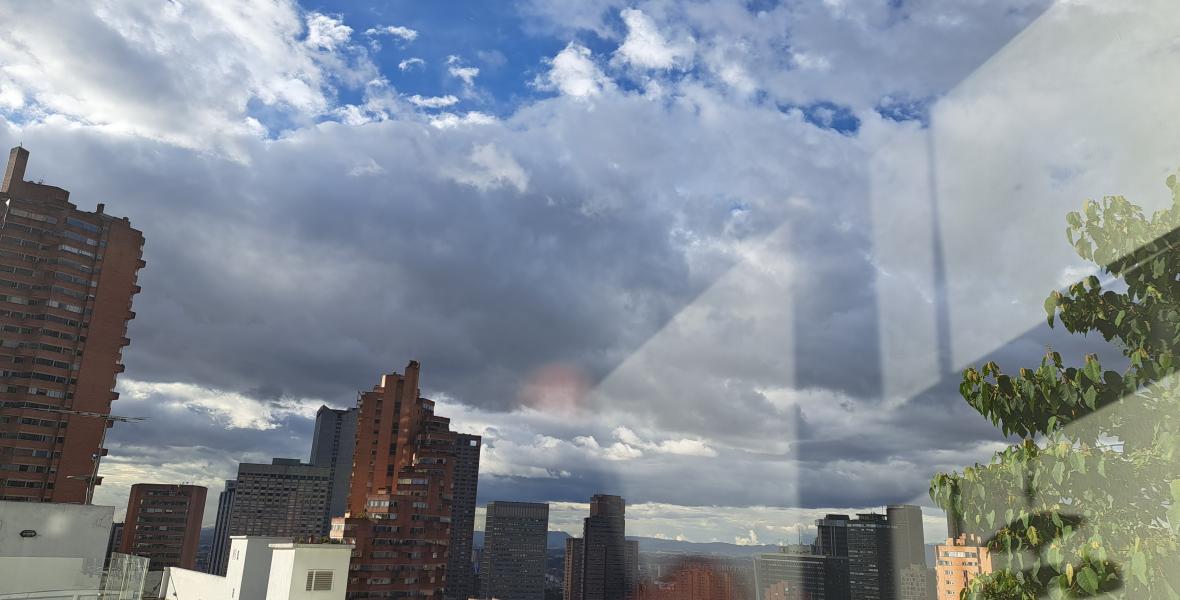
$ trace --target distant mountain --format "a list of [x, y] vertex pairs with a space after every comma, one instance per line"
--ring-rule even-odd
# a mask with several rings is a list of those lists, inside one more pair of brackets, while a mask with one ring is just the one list
[[[778, 545], [739, 545], [721, 542], [706, 542], [702, 543], [636, 536], [628, 536], [628, 540], [638, 540], [641, 552], [692, 555], [708, 555], [732, 557], [744, 557], [758, 554], [778, 551]], [[547, 545], [548, 550], [564, 550], [565, 540], [571, 536], [565, 532], [549, 531]], [[484, 544], [484, 531], [474, 531], [473, 546], [481, 549]]]

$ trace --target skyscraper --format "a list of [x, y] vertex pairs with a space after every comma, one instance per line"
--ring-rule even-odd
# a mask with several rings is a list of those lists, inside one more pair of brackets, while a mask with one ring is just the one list
[[584, 519], [583, 538], [581, 600], [623, 600], [626, 596], [628, 586], [626, 560], [625, 527], [625, 504], [622, 497], [610, 495], [594, 495], [591, 501], [590, 516]]
[[178, 567], [192, 570], [195, 565], [207, 489], [203, 487], [190, 485], [158, 484], [141, 483], [132, 486], [130, 493], [124, 525], [120, 552], [150, 558], [150, 570], [160, 570], [166, 567]]
[[224, 490], [219, 494], [214, 533], [210, 553], [208, 573], [224, 577], [228, 561], [230, 516], [236, 487], [236, 480], [226, 480]]
[[806, 551], [806, 546], [803, 551], [788, 551], [787, 547], [776, 553], [755, 555], [755, 592], [757, 600], [848, 600], [849, 595], [847, 558], [842, 556], [817, 554]]
[[912, 505], [892, 505], [887, 507], [887, 520], [891, 528], [890, 532], [893, 562], [895, 570], [899, 571], [911, 565], [926, 566], [922, 514], [920, 507]]
[[487, 506], [483, 551], [481, 557], [481, 583], [480, 598], [504, 600], [543, 600], [545, 595], [545, 574], [549, 508], [547, 504], [515, 502], [489, 502]]
[[912, 505], [892, 505], [887, 507], [887, 518], [890, 528], [893, 577], [896, 587], [895, 596], [901, 600], [919, 600], [929, 597], [925, 594], [933, 583], [933, 579], [927, 576], [922, 515], [920, 507]]
[[301, 463], [298, 459], [274, 458], [271, 464], [240, 463], [229, 516], [229, 536], [249, 536], [295, 538], [321, 537], [323, 516], [327, 510], [328, 498], [331, 482], [328, 468]]
[[443, 596], [446, 585], [451, 528], [457, 435], [450, 431], [449, 419], [434, 415], [434, 401], [421, 397], [419, 387], [420, 364], [411, 360], [404, 375], [393, 373], [383, 376], [381, 384], [359, 396], [357, 432], [347, 516], [333, 519], [331, 537], [346, 540], [356, 545], [348, 587], [350, 597], [396, 597], [400, 595]]
[[817, 536], [815, 543], [817, 553], [826, 556], [848, 556], [848, 530], [850, 519], [848, 515], [838, 514], [827, 514], [824, 518], [816, 520]]
[[566, 539], [564, 558], [563, 600], [582, 600], [583, 539], [571, 537]]
[[144, 238], [126, 219], [105, 215], [103, 203], [93, 212], [82, 211], [69, 201], [68, 190], [23, 180], [30, 152], [20, 147], [11, 150], [0, 191], [0, 359], [8, 365], [0, 373], [0, 500], [46, 502], [88, 503], [93, 487], [101, 482], [97, 474], [99, 461], [107, 451], [102, 447], [113, 399], [116, 375], [123, 371], [121, 352], [131, 341], [126, 337], [127, 322], [134, 317], [131, 298], [141, 290], [136, 284]]
[[848, 541], [849, 575], [850, 593], [852, 600], [894, 600], [895, 594], [890, 527], [885, 515], [868, 513], [857, 515], [857, 519], [849, 521], [847, 537]]
[[328, 468], [331, 482], [327, 507], [323, 521], [323, 535], [327, 535], [330, 529], [330, 522], [333, 517], [343, 516], [345, 512], [352, 467], [353, 452], [355, 447], [357, 412], [355, 407], [347, 409], [337, 409], [321, 406], [317, 413], [310, 462], [314, 466]]
[[476, 594], [472, 561], [471, 563], [481, 441], [480, 435], [456, 434], [452, 495], [451, 532], [445, 598], [449, 600], [466, 600]]

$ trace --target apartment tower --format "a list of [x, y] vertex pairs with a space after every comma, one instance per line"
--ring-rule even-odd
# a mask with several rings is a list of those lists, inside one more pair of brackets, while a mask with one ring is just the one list
[[135, 484], [131, 488], [123, 530], [120, 552], [150, 558], [150, 570], [161, 570], [166, 567], [177, 567], [191, 570], [195, 568], [202, 520], [207, 492], [207, 488], [190, 485], [158, 484]]
[[106, 430], [112, 423], [110, 413], [117, 373], [123, 372], [122, 349], [130, 343], [126, 335], [134, 295], [138, 293], [137, 274], [142, 266], [143, 234], [132, 228], [128, 220], [107, 215], [101, 203], [93, 213], [79, 210], [64, 189], [24, 180], [30, 152], [19, 146], [11, 150], [0, 191], [0, 500], [44, 502], [88, 503], [100, 479], [97, 475]]
[[945, 544], [938, 545], [935, 550], [936, 588], [938, 599], [958, 599], [963, 589], [967, 587], [976, 576], [992, 573], [992, 565], [989, 550], [978, 536], [967, 534], [961, 534], [956, 538], [948, 538]]
[[542, 503], [508, 502], [496, 501], [487, 503], [483, 553], [481, 557], [481, 589], [478, 597], [488, 599], [517, 600], [544, 600], [549, 506]]
[[373, 390], [359, 394], [357, 431], [346, 517], [333, 518], [331, 536], [356, 545], [348, 585], [349, 598], [429, 596], [441, 597], [445, 594], [451, 537], [457, 434], [450, 430], [449, 419], [434, 414], [434, 402], [419, 395], [420, 364], [411, 360], [403, 374], [387, 373]]
[[301, 463], [298, 459], [274, 458], [271, 464], [240, 463], [229, 518], [229, 536], [247, 536], [293, 538], [297, 540], [321, 537], [323, 516], [327, 510], [331, 482], [329, 469]]

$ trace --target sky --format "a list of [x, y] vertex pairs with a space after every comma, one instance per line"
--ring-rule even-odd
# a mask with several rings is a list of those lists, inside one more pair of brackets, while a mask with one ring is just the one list
[[553, 502], [553, 528], [575, 533], [591, 494], [616, 493], [628, 499], [628, 534], [730, 543], [775, 543], [809, 536], [822, 513], [879, 510], [891, 503], [922, 504], [930, 542], [946, 528], [926, 494], [931, 475], [987, 460], [1006, 440], [957, 396], [957, 370], [992, 358], [1007, 366], [1035, 365], [1048, 345], [1075, 359], [1111, 348], [1046, 329], [1041, 304], [1048, 292], [1093, 272], [1065, 243], [1064, 215], [1088, 198], [1120, 193], [1150, 208], [1167, 200], [1164, 178], [1180, 164], [1180, 136], [1169, 108], [1180, 54], [1164, 0], [1127, 5], [1099, 0], [822, 0], [334, 2], [174, 0], [0, 3], [0, 42], [0, 144], [30, 149], [29, 178], [68, 188], [79, 207], [129, 217], [148, 241], [115, 414], [147, 418], [111, 429], [95, 502], [122, 508], [133, 482], [186, 482], [210, 487], [205, 523], [212, 523], [218, 493], [239, 463], [308, 456], [315, 412], [322, 404], [341, 408], [413, 358], [422, 362], [422, 388], [457, 430], [484, 436], [478, 499]]

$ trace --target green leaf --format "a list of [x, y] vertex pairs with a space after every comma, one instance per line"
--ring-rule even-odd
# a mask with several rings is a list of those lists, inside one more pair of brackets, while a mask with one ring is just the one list
[[1097, 574], [1090, 566], [1086, 566], [1081, 571], [1077, 573], [1077, 580], [1080, 587], [1089, 594], [1093, 594], [1098, 590], [1099, 579]]
[[1146, 561], [1146, 557], [1142, 551], [1136, 551], [1132, 554], [1131, 561], [1131, 573], [1144, 585], [1148, 585]]

